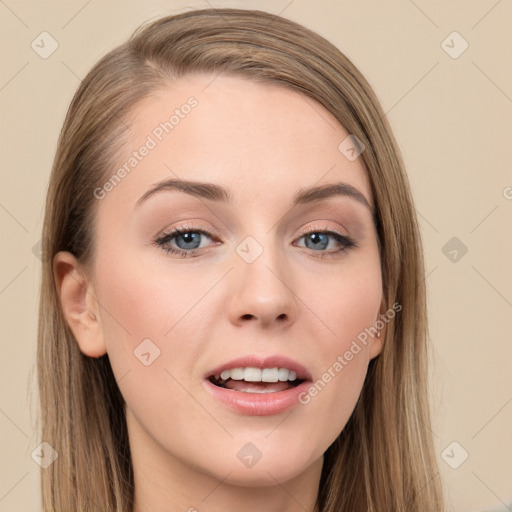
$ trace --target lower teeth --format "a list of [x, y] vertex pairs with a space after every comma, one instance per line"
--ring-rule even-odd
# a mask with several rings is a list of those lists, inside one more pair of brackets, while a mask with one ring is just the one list
[[253, 389], [255, 390], [236, 390], [236, 391], [248, 393], [273, 393], [277, 391], [275, 390], [269, 390], [271, 391], [263, 390], [257, 390]]
[[[232, 379], [223, 380], [221, 379], [217, 380], [211, 377], [210, 382], [219, 387], [230, 390], [248, 393], [273, 393], [279, 390], [266, 389], [265, 387], [259, 388], [256, 386], [259, 384], [263, 384], [268, 385], [268, 389], [273, 386], [271, 385], [276, 383], [251, 382], [246, 383], [249, 384], [253, 384], [252, 389], [237, 389], [227, 388], [226, 383]], [[286, 389], [290, 389], [299, 385], [302, 381], [297, 380], [293, 381], [288, 381], [289, 387]]]

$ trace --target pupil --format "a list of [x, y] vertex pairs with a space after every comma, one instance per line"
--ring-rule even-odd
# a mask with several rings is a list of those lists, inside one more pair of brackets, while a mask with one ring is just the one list
[[[313, 242], [315, 248], [319, 247], [323, 248], [327, 247], [328, 243], [328, 238], [326, 234], [324, 233], [312, 233], [306, 239], [307, 241], [310, 240]], [[323, 237], [323, 242], [321, 238], [321, 237]]]
[[[189, 232], [187, 233], [181, 234], [178, 238], [177, 236], [177, 241], [181, 239], [185, 241], [185, 244], [193, 244], [195, 240], [195, 242], [199, 242], [199, 238], [200, 234], [198, 233]], [[196, 247], [180, 247], [183, 249], [193, 249], [198, 247], [198, 245], [194, 246]], [[193, 239], [196, 238], [196, 240]]]

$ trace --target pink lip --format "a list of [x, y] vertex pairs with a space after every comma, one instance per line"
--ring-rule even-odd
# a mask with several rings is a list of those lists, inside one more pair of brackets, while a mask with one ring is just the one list
[[299, 394], [306, 393], [311, 384], [311, 381], [305, 381], [295, 387], [288, 390], [270, 393], [247, 393], [219, 387], [213, 384], [209, 380], [205, 380], [204, 385], [207, 392], [214, 398], [220, 401], [227, 406], [237, 412], [247, 415], [261, 416], [278, 414], [283, 412], [299, 403]]
[[276, 367], [281, 368], [286, 368], [295, 371], [299, 380], [312, 380], [311, 374], [304, 366], [288, 357], [279, 355], [269, 356], [263, 356], [251, 355], [248, 356], [237, 358], [223, 364], [209, 371], [204, 377], [207, 379], [213, 375], [219, 375], [223, 370], [244, 367], [268, 368], [272, 368]]
[[[307, 391], [311, 384], [312, 378], [310, 372], [301, 364], [287, 357], [278, 355], [265, 357], [255, 355], [238, 358], [214, 368], [205, 375], [204, 385], [207, 392], [214, 398], [235, 411], [247, 415], [254, 415], [261, 416], [281, 413], [299, 403], [299, 395]], [[305, 381], [297, 386], [288, 390], [270, 393], [249, 393], [218, 387], [208, 380], [211, 375], [219, 375], [223, 370], [240, 367], [277, 368], [285, 368], [297, 372], [297, 378]]]

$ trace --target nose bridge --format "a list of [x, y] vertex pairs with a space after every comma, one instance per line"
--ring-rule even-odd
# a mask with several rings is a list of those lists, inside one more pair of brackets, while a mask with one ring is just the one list
[[275, 236], [275, 230], [268, 231], [262, 227], [257, 233], [245, 237], [236, 248], [235, 270], [231, 277], [233, 285], [230, 303], [230, 318], [235, 323], [248, 318], [254, 319], [266, 324], [278, 319], [290, 321], [294, 321], [296, 310], [295, 296], [293, 292], [292, 274], [283, 253], [284, 245]]

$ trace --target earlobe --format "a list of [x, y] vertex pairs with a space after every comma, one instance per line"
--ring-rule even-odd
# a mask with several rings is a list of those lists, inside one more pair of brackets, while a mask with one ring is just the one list
[[84, 270], [74, 255], [69, 252], [61, 251], [55, 255], [53, 263], [53, 272], [58, 296], [64, 317], [78, 344], [81, 352], [90, 357], [99, 357], [107, 353], [101, 321], [101, 317], [98, 304], [96, 300], [93, 287]]

